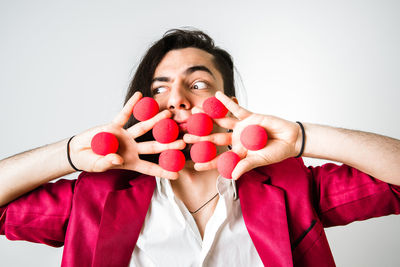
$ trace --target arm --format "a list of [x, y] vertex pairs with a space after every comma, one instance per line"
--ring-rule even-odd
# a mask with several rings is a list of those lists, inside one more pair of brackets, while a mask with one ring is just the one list
[[[242, 160], [237, 165], [232, 174], [233, 179], [237, 179], [246, 172], [254, 168], [278, 162], [291, 157], [295, 157], [300, 152], [302, 140], [302, 134], [300, 126], [296, 123], [272, 116], [253, 113], [241, 107], [224, 94], [217, 92], [216, 97], [226, 106], [233, 116], [214, 120], [218, 125], [227, 129], [233, 129], [233, 133], [218, 133], [203, 137], [186, 134], [184, 138], [185, 142], [190, 143], [207, 140], [219, 145], [224, 146], [232, 144], [232, 150], [240, 156]], [[305, 123], [305, 148], [303, 156], [332, 160], [344, 163], [383, 181], [400, 186], [400, 141], [395, 139], [375, 134]], [[268, 133], [268, 142], [265, 148], [257, 151], [251, 151], [244, 148], [240, 141], [240, 135], [245, 126], [256, 124], [265, 128]], [[217, 158], [207, 163], [196, 163], [194, 167], [198, 170], [204, 170], [216, 167]]]
[[344, 163], [383, 181], [391, 184], [400, 185], [400, 141], [395, 139], [371, 133], [330, 127], [312, 124], [304, 124], [306, 137], [304, 156], [332, 160]]
[[54, 179], [68, 174], [74, 171], [67, 160], [66, 151], [67, 140], [62, 140], [62, 141], [49, 145], [34, 149], [33, 150], [18, 154], [0, 161], [0, 206], [1, 206], [27, 192], [32, 190], [37, 187]]
[[[135, 139], [149, 131], [159, 121], [172, 115], [169, 111], [165, 111], [161, 112], [154, 117], [146, 121], [139, 122], [128, 129], [123, 128], [132, 113], [133, 107], [142, 97], [140, 93], [135, 93], [120, 112], [111, 123], [90, 129], [74, 137], [70, 144], [70, 156], [73, 163], [78, 169], [88, 172], [102, 172], [111, 169], [127, 169], [150, 175], [173, 179], [178, 178], [178, 173], [166, 171], [156, 164], [138, 158], [140, 154], [154, 154], [159, 153], [167, 149], [184, 149], [185, 143], [181, 140], [166, 144], [162, 144], [155, 141], [136, 142]], [[63, 141], [32, 150], [0, 161], [0, 207], [35, 188], [54, 179], [73, 172], [74, 171], [67, 160], [67, 139]], [[105, 156], [96, 155], [91, 149], [91, 141], [94, 135], [103, 131], [112, 133], [119, 139], [119, 147], [118, 154], [109, 154]]]

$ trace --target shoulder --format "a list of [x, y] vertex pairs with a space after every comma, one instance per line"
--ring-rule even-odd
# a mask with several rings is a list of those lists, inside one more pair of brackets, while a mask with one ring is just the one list
[[98, 190], [104, 190], [108, 191], [113, 190], [120, 190], [128, 188], [139, 184], [144, 185], [149, 185], [155, 184], [155, 177], [146, 175], [140, 173], [128, 170], [114, 169], [103, 172], [98, 173], [82, 172], [79, 176], [75, 186], [78, 188], [95, 188]]

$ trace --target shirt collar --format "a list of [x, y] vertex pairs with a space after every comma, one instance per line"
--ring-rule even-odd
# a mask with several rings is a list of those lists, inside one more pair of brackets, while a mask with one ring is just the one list
[[216, 187], [219, 194], [225, 197], [233, 197], [233, 200], [236, 200], [238, 197], [236, 185], [236, 181], [232, 179], [228, 179], [223, 177], [220, 175], [219, 175], [216, 182]]
[[[229, 197], [233, 197], [233, 200], [237, 200], [238, 198], [237, 190], [236, 181], [232, 179], [228, 179], [223, 177], [219, 175], [216, 181], [216, 189], [220, 196]], [[173, 199], [175, 195], [174, 194], [171, 184], [169, 180], [164, 178], [156, 177], [156, 185], [158, 193], [163, 197], [171, 199]]]

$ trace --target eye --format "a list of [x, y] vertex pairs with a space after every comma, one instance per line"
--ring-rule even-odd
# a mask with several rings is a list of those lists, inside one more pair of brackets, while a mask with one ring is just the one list
[[155, 88], [152, 90], [153, 95], [154, 95], [166, 92], [167, 90], [167, 88], [162, 86]]
[[204, 89], [208, 87], [207, 83], [202, 81], [197, 81], [199, 82], [195, 82], [193, 85], [193, 89]]

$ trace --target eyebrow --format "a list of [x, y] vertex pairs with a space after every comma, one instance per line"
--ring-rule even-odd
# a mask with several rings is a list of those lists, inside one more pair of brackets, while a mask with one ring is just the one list
[[[204, 71], [208, 73], [215, 79], [215, 77], [213, 73], [212, 73], [210, 69], [203, 65], [197, 65], [190, 67], [184, 71], [184, 75], [189, 75], [197, 71]], [[152, 79], [152, 83], [156, 81], [165, 82], [169, 82], [171, 79], [168, 77], [160, 76], [162, 77], [156, 77]]]

